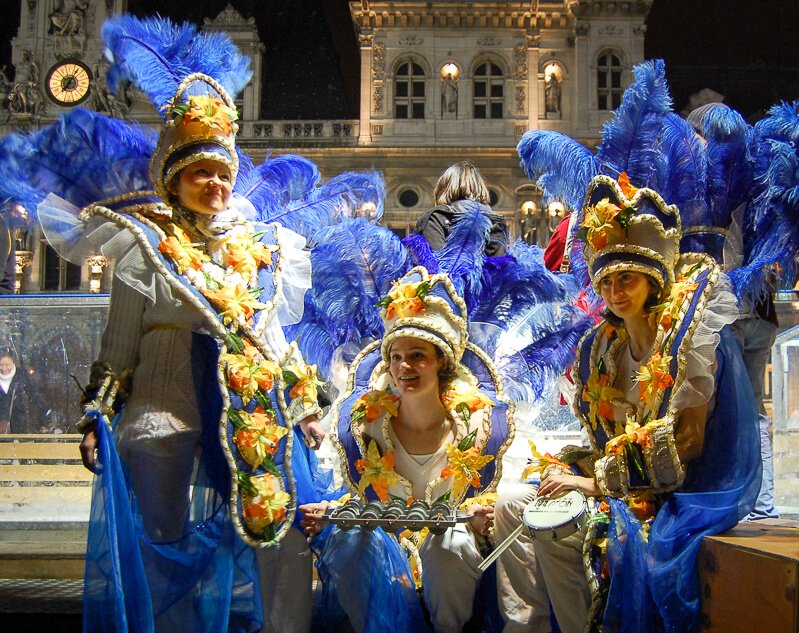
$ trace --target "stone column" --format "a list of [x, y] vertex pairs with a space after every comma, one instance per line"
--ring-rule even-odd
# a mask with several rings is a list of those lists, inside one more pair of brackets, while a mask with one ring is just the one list
[[371, 140], [371, 113], [372, 109], [371, 105], [372, 91], [372, 48], [374, 41], [374, 33], [363, 31], [359, 36], [361, 56], [361, 79], [360, 102], [360, 122], [359, 143], [363, 145], [368, 145]]

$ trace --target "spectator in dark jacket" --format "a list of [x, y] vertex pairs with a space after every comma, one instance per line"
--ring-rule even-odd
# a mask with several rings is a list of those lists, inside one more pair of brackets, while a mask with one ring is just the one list
[[[413, 232], [421, 234], [428, 242], [434, 251], [442, 248], [459, 215], [464, 212], [465, 201], [472, 200], [487, 205], [489, 204], [489, 192], [484, 179], [472, 162], [462, 161], [451, 165], [439, 179], [434, 190], [435, 207], [420, 218]], [[492, 225], [485, 250], [486, 256], [504, 256], [507, 251], [507, 227], [502, 217], [494, 213], [488, 207], [484, 214], [491, 220]]]
[[29, 427], [27, 400], [28, 394], [26, 393], [27, 383], [24, 374], [18, 371], [13, 354], [9, 351], [2, 351], [0, 355], [0, 434], [9, 433], [25, 433], [32, 432]]

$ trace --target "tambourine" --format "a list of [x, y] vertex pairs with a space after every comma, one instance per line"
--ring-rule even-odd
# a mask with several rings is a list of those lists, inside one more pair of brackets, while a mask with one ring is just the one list
[[580, 491], [571, 490], [556, 498], [538, 498], [528, 504], [522, 515], [522, 519], [533, 539], [548, 540], [558, 540], [569, 536], [583, 527], [587, 519], [587, 504], [585, 496]]

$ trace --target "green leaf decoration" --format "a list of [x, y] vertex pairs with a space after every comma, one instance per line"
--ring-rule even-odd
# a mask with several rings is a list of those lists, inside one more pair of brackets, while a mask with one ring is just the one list
[[633, 207], [625, 207], [616, 217], [617, 220], [620, 226], [625, 229], [627, 228], [633, 215]]
[[271, 523], [264, 528], [263, 533], [264, 539], [268, 541], [274, 541], [276, 537], [276, 527], [274, 523]]
[[451, 490], [447, 490], [447, 491], [434, 501], [434, 503], [449, 503], [451, 499]]
[[471, 411], [466, 403], [462, 402], [456, 406], [456, 412], [461, 418], [467, 425], [470, 421]]
[[266, 454], [264, 461], [261, 463], [261, 467], [266, 471], [278, 477], [282, 477], [282, 474], [275, 463], [271, 455]]
[[255, 393], [254, 398], [256, 402], [265, 412], [269, 412], [274, 413], [274, 410], [271, 401], [260, 389]]
[[391, 303], [391, 299], [389, 295], [386, 295], [380, 299], [376, 305], [376, 307], [385, 308]]
[[250, 481], [250, 477], [247, 473], [241, 472], [237, 472], [237, 482], [239, 487], [242, 492], [249, 494], [254, 495], [256, 491], [254, 487]]
[[431, 284], [429, 280], [425, 280], [418, 285], [416, 292], [416, 296], [422, 300], [428, 294]]
[[263, 236], [268, 232], [264, 231], [259, 231], [261, 232], [256, 232], [252, 234], [253, 240], [255, 242], [259, 242]]
[[243, 340], [237, 335], [226, 331], [225, 336], [225, 342], [227, 347], [229, 351], [235, 354], [239, 354], [243, 353], [244, 347]]
[[365, 417], [365, 410], [363, 409], [359, 409], [359, 410], [352, 413], [351, 416], [351, 423], [356, 423], [360, 420]]
[[626, 453], [628, 456], [629, 460], [635, 468], [639, 476], [646, 479], [646, 475], [643, 463], [639, 454], [634, 445], [628, 443], [625, 447]]
[[298, 376], [292, 372], [287, 370], [283, 370], [282, 375], [284, 380], [287, 384], [290, 387], [294, 386], [299, 380]]
[[234, 427], [237, 431], [242, 429], [246, 427], [243, 417], [241, 415], [239, 410], [230, 407], [227, 412], [229, 420], [233, 423]]
[[457, 448], [462, 451], [465, 451], [471, 448], [475, 445], [478, 429], [475, 429], [461, 440]]

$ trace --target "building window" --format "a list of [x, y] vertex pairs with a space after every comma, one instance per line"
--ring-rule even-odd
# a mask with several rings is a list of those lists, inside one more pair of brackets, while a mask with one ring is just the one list
[[473, 103], [475, 119], [503, 119], [504, 101], [504, 79], [502, 71], [498, 65], [490, 62], [484, 62], [475, 68], [474, 77], [474, 99]]
[[496, 190], [490, 188], [488, 189], [489, 195], [489, 206], [494, 207], [499, 201], [499, 196]]
[[615, 110], [620, 106], [623, 92], [621, 82], [622, 72], [622, 68], [619, 56], [613, 52], [609, 52], [601, 55], [598, 60], [597, 69], [597, 84], [598, 110]]
[[414, 190], [409, 188], [401, 191], [399, 194], [398, 198], [400, 205], [407, 208], [411, 208], [417, 205], [419, 201], [419, 194]]
[[405, 62], [398, 67], [395, 77], [395, 100], [394, 104], [395, 118], [400, 119], [425, 119], [425, 73], [421, 66], [414, 62]]
[[52, 291], [76, 291], [80, 290], [81, 284], [81, 267], [73, 264], [60, 257], [55, 250], [43, 241], [42, 242], [43, 247], [42, 252], [42, 282], [41, 289]]

